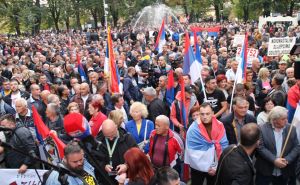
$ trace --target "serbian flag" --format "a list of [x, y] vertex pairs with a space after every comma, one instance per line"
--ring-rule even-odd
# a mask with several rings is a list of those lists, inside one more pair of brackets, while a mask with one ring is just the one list
[[180, 86], [181, 90], [180, 95], [181, 93], [180, 109], [180, 113], [181, 123], [184, 127], [185, 128], [187, 128], [187, 124], [188, 126], [187, 122], [188, 121], [187, 118], [186, 112], [187, 113], [185, 105], [186, 105], [185, 96], [185, 87], [183, 78], [181, 78], [180, 81]]
[[116, 63], [114, 56], [112, 41], [110, 27], [108, 27], [107, 39], [108, 45], [107, 44], [108, 49], [109, 63], [109, 67], [110, 87], [111, 93], [118, 93], [120, 92], [119, 89], [120, 80], [118, 71]]
[[184, 61], [183, 66], [183, 72], [184, 74], [188, 74], [191, 76], [191, 80], [192, 84], [197, 80], [200, 78], [201, 70], [201, 64], [200, 62], [196, 60], [193, 50], [191, 46], [188, 32], [186, 32], [185, 37]]
[[81, 81], [83, 82], [88, 80], [87, 79], [85, 72], [81, 63], [81, 60], [79, 55], [77, 52], [76, 56], [77, 62], [78, 71], [81, 77]]
[[174, 74], [173, 70], [170, 70], [168, 74], [168, 79], [166, 91], [166, 101], [168, 106], [170, 107], [172, 103], [175, 99], [175, 95], [174, 80]]
[[201, 36], [203, 36], [203, 32], [207, 32], [207, 36], [212, 37], [210, 36], [217, 37], [219, 32], [220, 32], [221, 27], [217, 26], [218, 27], [206, 27], [208, 28], [200, 27], [193, 27], [190, 29], [194, 32], [198, 32]]
[[246, 79], [247, 62], [248, 48], [248, 35], [246, 32], [244, 42], [242, 49], [241, 56], [241, 61], [239, 61], [239, 63], [237, 73], [237, 78], [236, 76], [237, 80], [236, 79], [237, 83], [243, 83]]
[[107, 75], [109, 74], [109, 51], [108, 44], [107, 42], [105, 55], [104, 68], [104, 74]]
[[59, 153], [59, 157], [62, 158], [64, 157], [64, 149], [65, 145], [57, 136], [57, 135], [52, 132], [51, 133], [49, 129], [42, 120], [34, 105], [32, 105], [32, 111], [34, 124], [36, 128], [38, 133], [42, 138], [44, 140], [48, 137], [50, 136], [53, 140], [54, 141]]
[[159, 31], [155, 45], [155, 50], [159, 52], [160, 53], [162, 52], [162, 48], [163, 46], [166, 42], [165, 35], [164, 20], [163, 18], [162, 24]]
[[200, 50], [198, 43], [197, 37], [197, 33], [196, 32], [192, 32], [194, 33], [194, 41], [195, 53], [195, 57], [198, 62], [202, 65], [201, 51]]

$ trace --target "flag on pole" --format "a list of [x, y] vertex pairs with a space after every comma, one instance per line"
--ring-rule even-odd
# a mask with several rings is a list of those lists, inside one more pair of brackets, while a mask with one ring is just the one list
[[173, 72], [174, 74], [173, 70], [170, 70], [168, 74], [168, 78], [166, 92], [166, 97], [167, 105], [170, 107], [172, 103], [175, 99], [175, 95], [174, 80], [174, 76]]
[[108, 27], [107, 39], [108, 45], [107, 44], [108, 50], [109, 61], [110, 81], [110, 87], [111, 93], [117, 93], [121, 92], [119, 90], [120, 79], [116, 63], [114, 56], [113, 47], [112, 43], [111, 32], [110, 27]]
[[185, 127], [183, 128], [187, 128], [188, 123], [187, 125], [187, 123], [188, 119], [187, 121], [186, 109], [185, 104], [186, 106], [185, 95], [185, 87], [183, 78], [181, 77], [180, 81], [181, 93], [180, 91], [181, 95], [180, 107], [180, 112], [181, 124]]
[[188, 32], [186, 32], [185, 37], [185, 47], [184, 51], [185, 51], [184, 55], [183, 72], [184, 74], [188, 74], [191, 76], [191, 80], [192, 84], [197, 80], [200, 78], [201, 72], [201, 64], [200, 62], [196, 60], [193, 50], [191, 46]]
[[34, 124], [37, 130], [38, 135], [40, 135], [41, 136], [43, 140], [47, 138], [49, 135], [50, 130], [49, 129], [44, 123], [41, 118], [34, 105], [32, 105], [32, 113]]
[[108, 44], [107, 42], [105, 55], [104, 68], [104, 73], [105, 75], [109, 75], [109, 51]]
[[196, 60], [201, 64], [202, 67], [202, 62], [201, 53], [198, 43], [197, 36], [197, 32], [194, 32], [194, 42], [195, 52], [195, 56]]
[[236, 83], [243, 83], [246, 79], [247, 62], [248, 48], [248, 35], [246, 32], [244, 42], [242, 49], [241, 56], [241, 61], [239, 61], [239, 63], [237, 73], [237, 78]]
[[32, 113], [34, 124], [36, 128], [38, 133], [42, 138], [44, 140], [48, 137], [50, 136], [53, 140], [55, 144], [57, 149], [58, 149], [60, 159], [61, 158], [63, 158], [64, 154], [63, 150], [64, 150], [65, 145], [52, 131], [51, 133], [48, 127], [47, 127], [41, 118], [34, 105], [32, 105]]
[[163, 46], [166, 42], [165, 35], [164, 20], [163, 18], [162, 23], [162, 24], [159, 31], [155, 45], [155, 50], [159, 52], [160, 54], [162, 51]]
[[83, 82], [87, 81], [87, 77], [83, 68], [82, 64], [81, 63], [81, 59], [79, 54], [77, 52], [76, 56], [77, 62], [78, 71], [80, 75], [81, 79], [82, 83]]

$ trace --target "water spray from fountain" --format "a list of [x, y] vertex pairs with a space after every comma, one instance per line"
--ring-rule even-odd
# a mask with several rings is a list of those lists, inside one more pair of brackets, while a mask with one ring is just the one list
[[166, 26], [173, 24], [171, 25], [177, 24], [183, 31], [183, 28], [173, 11], [172, 9], [164, 4], [159, 3], [155, 3], [154, 5], [144, 7], [131, 22], [131, 26], [132, 26], [134, 31], [140, 29], [146, 29], [150, 30], [155, 28], [159, 28], [163, 19], [165, 19]]

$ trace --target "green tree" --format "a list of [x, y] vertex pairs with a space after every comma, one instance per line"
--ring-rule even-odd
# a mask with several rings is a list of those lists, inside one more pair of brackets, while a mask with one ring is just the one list
[[63, 6], [63, 4], [61, 0], [48, 0], [48, 4], [49, 12], [54, 22], [54, 25], [57, 32], [59, 32], [59, 22]]

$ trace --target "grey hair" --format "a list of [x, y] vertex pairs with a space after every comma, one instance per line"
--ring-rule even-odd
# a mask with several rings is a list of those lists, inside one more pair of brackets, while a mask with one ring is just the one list
[[15, 103], [20, 102], [23, 106], [28, 107], [27, 101], [23, 98], [17, 98], [15, 101]]
[[169, 126], [170, 125], [170, 121], [168, 117], [164, 115], [161, 115], [157, 116], [155, 120], [161, 120], [162, 121]]
[[58, 99], [60, 98], [55, 94], [50, 94], [47, 99], [48, 101], [48, 103], [53, 103], [55, 98], [59, 98]]
[[49, 103], [47, 106], [47, 108], [51, 109], [51, 111], [56, 113], [56, 115], [59, 115], [60, 113], [60, 109], [58, 105], [54, 103]]
[[286, 117], [288, 113], [288, 110], [285, 108], [281, 106], [275, 106], [270, 112], [268, 116], [268, 122], [273, 123], [273, 121], [278, 119], [282, 117]]

